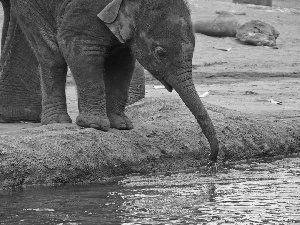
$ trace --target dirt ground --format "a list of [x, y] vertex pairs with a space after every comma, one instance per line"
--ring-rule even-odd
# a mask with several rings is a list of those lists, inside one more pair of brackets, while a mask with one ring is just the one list
[[[245, 16], [236, 16], [241, 23], [254, 19], [258, 19], [271, 24], [281, 33], [278, 39], [278, 49], [242, 45], [233, 38], [215, 38], [196, 33], [196, 46], [193, 63], [193, 77], [199, 95], [209, 92], [207, 96], [202, 98], [215, 125], [221, 143], [220, 164], [230, 161], [283, 154], [296, 154], [300, 152], [300, 33], [300, 6], [297, 0], [273, 0], [273, 7], [234, 4], [229, 0], [212, 1], [202, 0], [190, 0], [193, 21], [214, 18], [219, 10], [246, 12]], [[0, 186], [16, 186], [25, 184], [48, 183], [67, 183], [91, 181], [106, 176], [113, 176], [130, 172], [151, 172], [187, 169], [204, 165], [209, 151], [207, 142], [191, 114], [181, 101], [176, 92], [169, 93], [166, 89], [155, 89], [159, 83], [147, 73], [146, 98], [127, 108], [128, 115], [133, 121], [135, 129], [131, 131], [122, 131], [112, 130], [106, 133], [88, 129], [81, 129], [74, 125], [60, 125], [40, 126], [40, 124], [23, 123], [15, 124], [0, 124]], [[74, 122], [78, 113], [76, 89], [70, 77], [67, 87], [68, 111]], [[271, 103], [270, 99], [282, 102], [282, 104]], [[230, 48], [230, 51], [222, 51], [217, 48]]]

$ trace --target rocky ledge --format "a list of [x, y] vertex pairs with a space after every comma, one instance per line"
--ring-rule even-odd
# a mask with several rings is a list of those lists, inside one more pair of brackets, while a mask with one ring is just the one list
[[[0, 133], [0, 189], [38, 184], [51, 185], [71, 183], [94, 182], [104, 178], [133, 173], [163, 172], [201, 167], [205, 165], [209, 150], [208, 143], [194, 118], [178, 97], [173, 99], [153, 98], [149, 97], [134, 104], [127, 108], [127, 113], [134, 123], [135, 129], [128, 131], [121, 131], [112, 129], [108, 132], [103, 132], [93, 129], [82, 129], [74, 124], [58, 124], [32, 127], [15, 131]], [[280, 155], [286, 155], [300, 152], [300, 117], [295, 117], [280, 119], [248, 114], [205, 103], [214, 123], [221, 143], [221, 149], [219, 160], [220, 167], [225, 162], [253, 158]]]

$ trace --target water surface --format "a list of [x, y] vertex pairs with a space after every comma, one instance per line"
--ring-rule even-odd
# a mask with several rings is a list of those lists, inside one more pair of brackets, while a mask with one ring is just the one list
[[113, 183], [105, 185], [98, 184], [69, 186], [29, 188], [22, 190], [4, 191], [0, 192], [0, 224], [129, 224], [207, 224], [211, 225], [224, 224], [300, 224], [300, 158], [286, 158], [278, 160], [272, 160], [268, 162], [257, 162], [239, 163], [225, 169], [213, 177], [198, 172], [163, 175], [133, 176], [125, 177]]

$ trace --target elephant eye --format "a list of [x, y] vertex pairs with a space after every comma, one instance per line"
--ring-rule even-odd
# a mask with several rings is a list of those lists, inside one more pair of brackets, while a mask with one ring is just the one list
[[167, 52], [163, 47], [159, 46], [155, 48], [154, 51], [155, 55], [158, 59], [162, 59], [166, 57], [167, 56]]

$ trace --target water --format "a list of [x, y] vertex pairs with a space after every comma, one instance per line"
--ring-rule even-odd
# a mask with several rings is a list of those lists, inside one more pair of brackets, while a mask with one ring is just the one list
[[214, 177], [210, 177], [200, 173], [183, 173], [164, 175], [140, 176], [131, 176], [123, 178], [113, 183], [105, 185], [97, 184], [87, 185], [29, 188], [23, 190], [5, 191], [0, 192], [0, 224], [127, 224], [206, 224], [210, 225], [225, 224], [300, 224], [300, 158], [286, 158], [267, 162], [239, 163], [223, 170]]

